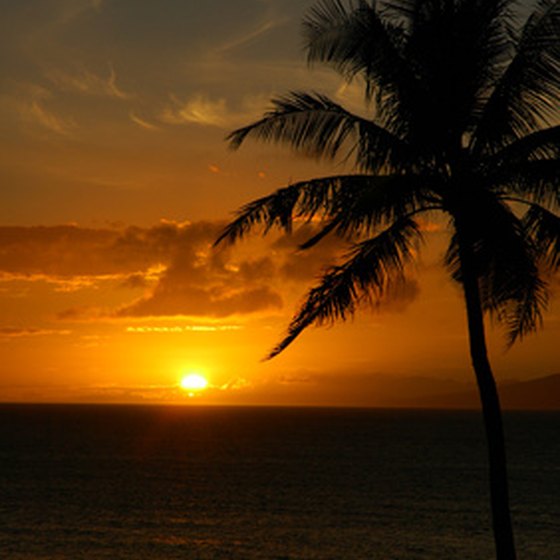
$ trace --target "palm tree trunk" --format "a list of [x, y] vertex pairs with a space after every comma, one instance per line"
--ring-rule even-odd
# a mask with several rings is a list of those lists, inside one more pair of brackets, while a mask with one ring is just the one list
[[482, 309], [478, 281], [473, 263], [473, 257], [471, 249], [462, 245], [461, 254], [463, 287], [465, 296], [471, 359], [477, 382], [481, 402], [488, 449], [490, 490], [493, 527], [497, 560], [515, 560], [516, 556], [509, 505], [505, 443], [500, 403], [496, 385], [488, 357]]

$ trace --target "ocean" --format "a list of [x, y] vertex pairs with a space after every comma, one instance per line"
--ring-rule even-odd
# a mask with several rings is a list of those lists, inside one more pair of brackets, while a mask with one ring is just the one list
[[[0, 558], [13, 560], [60, 559], [166, 559], [251, 559], [491, 560], [494, 554], [488, 499], [485, 444], [480, 414], [473, 411], [423, 411], [309, 408], [177, 407], [70, 405], [0, 405]], [[560, 413], [512, 412], [506, 414], [511, 498], [519, 560], [560, 560]]]

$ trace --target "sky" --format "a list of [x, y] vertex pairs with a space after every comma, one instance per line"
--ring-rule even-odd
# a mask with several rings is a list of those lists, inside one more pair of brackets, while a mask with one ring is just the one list
[[[321, 270], [344, 249], [333, 239], [304, 254], [296, 246], [312, 226], [306, 225], [292, 235], [258, 236], [232, 248], [212, 249], [212, 243], [234, 211], [244, 203], [294, 181], [341, 171], [343, 164], [310, 162], [280, 147], [250, 143], [233, 153], [224, 139], [229, 132], [262, 116], [272, 97], [293, 90], [323, 91], [352, 110], [362, 110], [359, 90], [324, 68], [308, 68], [303, 53], [299, 22], [312, 2], [297, 0], [159, 0], [0, 0], [3, 16], [0, 22], [0, 274], [0, 401], [204, 404], [258, 404], [391, 406], [430, 392], [445, 393], [472, 387], [463, 306], [458, 288], [449, 282], [440, 263], [446, 234], [438, 224], [424, 224], [425, 245], [408, 283], [376, 309], [365, 309], [347, 324], [308, 331], [284, 353], [268, 363], [261, 360], [282, 335], [293, 312]], [[507, 352], [501, 330], [489, 323], [489, 341], [498, 381], [524, 380], [559, 372], [560, 303], [553, 297], [542, 330]], [[192, 393], [179, 387], [182, 377], [195, 372], [208, 380], [207, 390]]]

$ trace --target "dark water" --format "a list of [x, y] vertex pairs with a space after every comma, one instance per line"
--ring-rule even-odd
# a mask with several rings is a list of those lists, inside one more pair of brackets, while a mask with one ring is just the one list
[[[486, 455], [479, 413], [324, 409], [178, 408], [88, 406], [26, 406], [4, 405], [0, 407], [0, 558], [17, 559], [386, 559], [426, 560], [445, 559], [493, 559], [486, 479]], [[520, 560], [560, 560], [560, 413], [511, 413], [507, 416], [513, 509]]]

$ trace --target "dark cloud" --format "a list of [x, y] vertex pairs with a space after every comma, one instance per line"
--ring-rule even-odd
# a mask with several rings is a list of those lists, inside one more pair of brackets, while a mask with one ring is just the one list
[[[133, 228], [122, 232], [98, 229], [86, 229], [74, 226], [59, 226], [47, 227], [8, 227], [0, 228], [0, 272], [16, 274], [43, 274], [60, 276], [125, 274], [147, 269], [156, 262], [162, 250], [153, 243], [148, 243], [144, 233], [144, 239], [140, 241], [140, 234]], [[131, 238], [136, 240], [136, 244], [130, 243]]]
[[312, 224], [303, 224], [290, 234], [283, 235], [272, 243], [272, 249], [280, 254], [284, 255], [280, 268], [281, 275], [289, 280], [296, 282], [310, 282], [317, 278], [328, 265], [334, 264], [348, 246], [335, 236], [327, 236], [316, 245], [303, 251], [299, 247], [317, 233], [317, 226]]
[[62, 320], [73, 321], [78, 320], [78, 321], [86, 319], [89, 320], [99, 318], [107, 317], [107, 311], [94, 306], [86, 305], [82, 306], [77, 306], [65, 309], [56, 314], [57, 319]]
[[182, 315], [197, 316], [226, 317], [231, 315], [252, 313], [272, 308], [282, 308], [282, 297], [276, 292], [266, 287], [239, 290], [238, 292], [228, 294], [221, 289], [208, 290], [187, 286], [181, 289], [164, 281], [155, 291], [152, 295], [122, 308], [116, 314], [121, 317], [164, 316]]
[[151, 293], [130, 305], [123, 306], [118, 312], [118, 316], [208, 315], [215, 317], [224, 317], [235, 314], [242, 314], [282, 307], [282, 299], [278, 291], [270, 286], [270, 280], [275, 276], [275, 267], [271, 259], [264, 257], [249, 258], [240, 261], [230, 260], [230, 251], [213, 251], [209, 245], [216, 237], [218, 229], [203, 230], [210, 235], [201, 237], [207, 242], [202, 244], [198, 235], [193, 235], [190, 243], [182, 243], [177, 249], [170, 264]]
[[[292, 295], [303, 292], [329, 263], [336, 262], [343, 246], [337, 238], [327, 238], [317, 246], [305, 251], [298, 250], [298, 246], [317, 230], [313, 225], [305, 225], [289, 236], [283, 235], [263, 241], [258, 237], [234, 247], [213, 249], [212, 244], [224, 224], [219, 222], [203, 221], [189, 224], [163, 223], [150, 228], [132, 227], [117, 229], [91, 229], [74, 226], [30, 227], [0, 227], [0, 272], [6, 281], [12, 278], [46, 281], [55, 285], [68, 284], [74, 292], [99, 285], [112, 286], [130, 297], [128, 290], [144, 290], [144, 294], [134, 301], [122, 301], [120, 306], [106, 301], [78, 303], [58, 313], [59, 318], [68, 320], [106, 316], [130, 317], [180, 315], [222, 317], [280, 309], [283, 304], [283, 295], [289, 285]], [[418, 296], [418, 286], [414, 281], [391, 289], [378, 307], [382, 310], [401, 312]]]
[[134, 289], [147, 288], [149, 284], [145, 276], [141, 274], [137, 273], [138, 274], [132, 274], [123, 280], [122, 284], [121, 284], [123, 288]]
[[419, 297], [420, 291], [420, 287], [418, 281], [412, 278], [407, 278], [402, 281], [392, 285], [388, 289], [382, 297], [380, 301], [376, 303], [375, 307], [379, 312], [399, 313], [404, 312], [410, 304], [414, 302]]
[[[61, 278], [68, 282], [75, 278], [89, 278], [90, 282], [115, 281], [116, 287], [132, 289], [144, 288], [147, 292], [141, 299], [121, 306], [115, 314], [121, 317], [192, 315], [223, 317], [235, 314], [244, 314], [282, 307], [282, 299], [277, 289], [269, 285], [278, 270], [270, 257], [256, 256], [232, 260], [232, 250], [213, 251], [211, 246], [224, 224], [220, 222], [198, 222], [193, 224], [164, 223], [150, 228], [129, 227], [124, 229], [88, 229], [75, 226], [29, 227], [14, 227], [0, 228], [0, 270], [6, 279], [17, 277], [60, 283]], [[98, 317], [113, 313], [88, 304], [74, 306], [60, 312], [57, 317], [68, 320]]]
[[30, 327], [26, 328], [18, 327], [0, 327], [0, 338], [17, 338], [50, 335], [66, 335], [70, 333], [70, 331], [66, 330], [49, 329]]
[[122, 230], [100, 229], [89, 229], [71, 225], [24, 227], [0, 227], [0, 272], [11, 274], [43, 274], [57, 276], [101, 276], [115, 274], [128, 276], [135, 273], [146, 272], [155, 265], [168, 263], [184, 248], [188, 249], [201, 244], [210, 244], [221, 227], [221, 223], [200, 222], [193, 225], [182, 225], [170, 223], [165, 223], [149, 228], [130, 227]]

